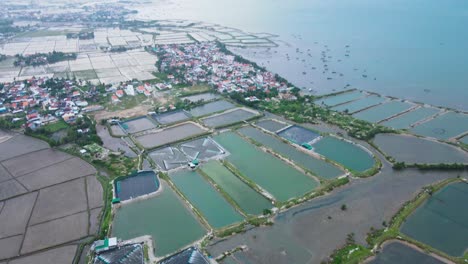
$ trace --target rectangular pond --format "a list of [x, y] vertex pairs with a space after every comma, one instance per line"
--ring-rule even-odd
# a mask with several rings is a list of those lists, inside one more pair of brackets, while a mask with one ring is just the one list
[[155, 192], [159, 189], [159, 181], [156, 175], [153, 171], [143, 171], [130, 176], [126, 177], [119, 178], [114, 181], [115, 191], [116, 197], [123, 201], [139, 197], [140, 196]]
[[292, 142], [300, 145], [306, 143], [308, 143], [319, 137], [320, 135], [319, 133], [305, 128], [300, 126], [294, 125], [293, 125], [279, 132], [278, 135]]
[[179, 149], [172, 147], [165, 147], [167, 148], [158, 149], [149, 153], [149, 157], [153, 160], [160, 169], [166, 171], [184, 166], [188, 166], [187, 165], [189, 161], [187, 157]]
[[113, 222], [112, 235], [125, 240], [145, 235], [151, 235], [153, 239], [157, 256], [164, 256], [174, 252], [202, 238], [206, 231], [203, 227], [197, 220], [192, 212], [189, 211], [180, 199], [168, 185], [163, 181], [160, 182], [163, 190], [158, 196], [148, 199], [134, 202], [123, 206], [116, 210]]
[[133, 119], [128, 120], [121, 123], [122, 128], [127, 131], [127, 132], [132, 134], [157, 127], [157, 125], [150, 119], [145, 116], [141, 117], [140, 117]]
[[179, 98], [183, 101], [187, 100], [191, 102], [198, 102], [202, 100], [205, 101], [209, 101], [217, 99], [221, 97], [221, 96], [216, 94], [210, 93], [204, 93], [202, 94], [198, 94], [190, 96], [183, 97]]
[[235, 108], [235, 105], [229, 102], [224, 100], [219, 100], [221, 101], [216, 101], [205, 104], [194, 108], [189, 111], [191, 115], [195, 117], [199, 117], [207, 115], [218, 112], [224, 111], [230, 109]]
[[171, 124], [181, 122], [190, 119], [190, 117], [185, 111], [181, 110], [177, 111], [169, 112], [158, 114], [153, 114], [152, 117], [154, 119], [159, 123], [163, 125]]
[[169, 175], [171, 179], [177, 187], [190, 202], [195, 207], [201, 212], [210, 225], [216, 229], [231, 225], [235, 223], [243, 221], [243, 217], [234, 209], [232, 205], [227, 202], [222, 195], [215, 190], [205, 179], [195, 171], [187, 170], [183, 170]]
[[203, 134], [207, 131], [199, 125], [195, 123], [191, 122], [181, 124], [171, 127], [165, 128], [156, 132], [142, 135], [134, 138], [146, 149], [149, 149], [175, 142], [192, 137]]
[[245, 176], [266, 190], [275, 197], [278, 201], [285, 201], [292, 198], [301, 196], [315, 189], [320, 183], [302, 173], [270, 154], [263, 152], [234, 133], [230, 132], [226, 132], [215, 136], [214, 139], [218, 142], [232, 154], [226, 158], [231, 163]]
[[355, 91], [351, 91], [335, 95], [327, 96], [314, 101], [314, 104], [322, 106], [322, 105], [327, 106], [333, 106], [344, 103], [348, 102], [364, 97], [366, 94], [364, 92], [357, 90], [353, 90]]
[[225, 192], [232, 198], [235, 202], [245, 213], [253, 215], [258, 215], [262, 214], [264, 209], [271, 209], [272, 205], [270, 201], [258, 193], [237, 177], [230, 171], [217, 161], [210, 161], [201, 167], [202, 172], [206, 174], [210, 178]]
[[352, 171], [363, 172], [373, 167], [375, 162], [371, 154], [360, 147], [344, 140], [329, 136], [325, 136], [313, 145], [314, 151], [324, 156], [329, 159], [334, 161], [342, 165]]
[[393, 116], [402, 112], [409, 110], [413, 105], [409, 103], [398, 101], [390, 101], [392, 102], [385, 103], [368, 109], [357, 113], [353, 115], [356, 118], [367, 121], [372, 123], [376, 123], [385, 119]]
[[413, 124], [424, 119], [436, 114], [436, 113], [440, 112], [440, 110], [436, 108], [422, 107], [416, 109], [396, 117], [381, 123], [382, 125], [396, 129], [404, 129], [408, 128]]
[[445, 140], [462, 134], [468, 131], [468, 115], [460, 113], [453, 112], [449, 112], [431, 120], [421, 124], [411, 129], [411, 132], [421, 135], [436, 138]]
[[332, 106], [332, 110], [343, 112], [354, 113], [361, 110], [381, 103], [385, 101], [387, 99], [385, 98], [380, 96], [374, 95], [370, 95], [370, 96], [362, 98], [352, 102], [333, 107]]
[[208, 137], [204, 138], [201, 138], [180, 144], [179, 149], [185, 154], [188, 159], [193, 160], [197, 159], [200, 160], [205, 160], [210, 159], [225, 153], [223, 149], [212, 139]]
[[429, 197], [429, 199], [412, 214], [406, 220], [401, 228], [401, 232], [409, 236], [414, 239], [431, 246], [451, 256], [462, 257], [468, 246], [468, 202], [468, 184], [463, 182], [451, 184]]
[[237, 108], [239, 109], [230, 110], [226, 112], [212, 116], [207, 117], [202, 119], [201, 121], [207, 126], [216, 128], [217, 127], [221, 127], [247, 120], [248, 120], [258, 115], [259, 113], [252, 110], [242, 109], [244, 108]]
[[242, 134], [267, 147], [270, 148], [277, 153], [291, 160], [300, 166], [312, 172], [316, 175], [323, 178], [328, 179], [335, 178], [345, 174], [342, 170], [332, 164], [331, 164], [307, 154], [284, 142], [272, 136], [262, 132], [259, 130], [252, 127], [245, 127], [237, 130]]
[[271, 120], [263, 120], [256, 123], [256, 125], [264, 129], [273, 133], [277, 133], [275, 132], [278, 131], [288, 126], [289, 126], [289, 124], [283, 123], [273, 119]]
[[446, 263], [428, 254], [407, 245], [401, 242], [396, 241], [392, 241], [384, 246], [382, 252], [378, 253], [376, 257], [369, 262], [369, 264], [393, 264], [397, 263], [400, 264], [414, 264], [418, 263], [431, 264], [442, 264]]

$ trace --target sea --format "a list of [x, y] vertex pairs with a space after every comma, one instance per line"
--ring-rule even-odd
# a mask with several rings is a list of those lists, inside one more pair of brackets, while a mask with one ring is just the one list
[[468, 111], [468, 1], [463, 0], [283, 0], [150, 0], [136, 8], [139, 12], [135, 17], [142, 19], [182, 19], [214, 23], [254, 33], [264, 32], [278, 35], [275, 41], [280, 45], [276, 48], [237, 48], [233, 51], [253, 61], [286, 78], [305, 92], [318, 95], [355, 88], [424, 103]]

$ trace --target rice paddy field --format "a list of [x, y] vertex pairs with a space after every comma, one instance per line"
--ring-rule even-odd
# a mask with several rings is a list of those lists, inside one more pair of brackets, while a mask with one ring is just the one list
[[239, 136], [231, 132], [227, 132], [215, 136], [214, 139], [218, 142], [232, 154], [226, 160], [233, 164], [243, 175], [263, 188], [275, 197], [278, 201], [285, 201], [292, 198], [301, 196], [317, 188], [319, 184], [316, 180], [307, 176], [275, 157], [256, 148], [251, 144], [247, 142]]
[[466, 114], [451, 112], [449, 112], [419, 125], [410, 130], [413, 133], [429, 137], [445, 140], [458, 136], [468, 131], [468, 115]]
[[437, 108], [421, 107], [393, 118], [382, 123], [380, 124], [396, 129], [407, 129], [413, 124], [419, 121], [421, 121], [433, 115], [434, 115], [441, 111]]
[[243, 121], [248, 120], [258, 115], [259, 113], [252, 110], [248, 110], [243, 108], [238, 108], [233, 110], [229, 110], [223, 113], [205, 118], [201, 120], [206, 126], [215, 128], [217, 127], [221, 127], [237, 123]]
[[378, 147], [381, 150], [387, 155], [392, 157], [399, 162], [404, 162], [408, 164], [418, 163], [421, 164], [432, 164], [445, 163], [449, 164], [454, 163], [463, 163], [468, 164], [468, 154], [464, 151], [454, 146], [448, 144], [409, 135], [397, 134], [379, 134], [374, 137], [374, 142]]
[[355, 101], [340, 105], [333, 107], [332, 106], [332, 110], [343, 112], [347, 112], [352, 114], [359, 111], [384, 102], [387, 98], [375, 95], [370, 95], [370, 96], [359, 99]]
[[317, 105], [334, 106], [348, 102], [364, 97], [366, 94], [363, 92], [358, 90], [354, 90], [349, 92], [343, 93], [337, 95], [327, 96], [319, 99], [313, 102]]
[[264, 120], [257, 122], [256, 125], [264, 129], [273, 133], [277, 133], [275, 132], [278, 131], [290, 125], [288, 124], [282, 123], [278, 121], [274, 120]]
[[378, 123], [378, 122], [408, 110], [414, 106], [414, 105], [405, 102], [397, 101], [390, 101], [392, 102], [385, 103], [368, 109], [357, 113], [353, 115], [356, 118], [364, 120], [373, 123]]
[[308, 143], [312, 141], [320, 136], [320, 134], [314, 131], [295, 125], [293, 125], [281, 131], [278, 134], [278, 135], [292, 142], [300, 145], [306, 143]]
[[314, 144], [313, 143], [314, 151], [324, 156], [329, 159], [334, 161], [342, 165], [352, 171], [363, 172], [373, 167], [375, 163], [373, 156], [371, 154], [360, 147], [344, 140], [329, 136], [326, 136]]
[[129, 133], [134, 134], [132, 133], [137, 133], [142, 131], [152, 129], [157, 127], [157, 125], [148, 118], [143, 116], [138, 118], [132, 119], [121, 123], [121, 126]]
[[251, 188], [226, 168], [218, 161], [210, 161], [201, 167], [202, 172], [206, 174], [210, 179], [216, 183], [216, 185], [229, 195], [244, 212], [251, 215], [258, 215], [262, 214], [264, 209], [271, 209], [272, 205], [271, 202]]
[[191, 122], [187, 122], [174, 126], [157, 131], [153, 133], [150, 133], [135, 137], [136, 139], [145, 149], [149, 149], [168, 144], [188, 138], [203, 134], [207, 131], [197, 124]]
[[331, 164], [307, 154], [284, 142], [272, 136], [262, 132], [259, 130], [252, 127], [244, 127], [238, 130], [238, 132], [245, 136], [250, 138], [259, 143], [271, 149], [284, 157], [288, 158], [300, 166], [312, 172], [316, 175], [322, 178], [327, 179], [331, 179], [335, 178], [344, 174], [344, 172], [337, 167]]
[[190, 114], [195, 117], [199, 117], [207, 115], [218, 112], [224, 111], [230, 109], [235, 108], [235, 105], [227, 101], [223, 100], [218, 100], [220, 101], [216, 101], [205, 104], [194, 108], [190, 110]]
[[194, 216], [166, 183], [161, 180], [161, 185], [163, 190], [158, 196], [148, 199], [134, 202], [123, 206], [117, 209], [115, 215], [113, 223], [112, 235], [126, 240], [145, 235], [152, 235], [157, 256], [165, 256], [202, 238], [206, 231]]
[[215, 190], [201, 175], [194, 171], [183, 170], [169, 175], [172, 181], [176, 186], [190, 202], [193, 206], [199, 210], [211, 226], [217, 229], [224, 227], [243, 221], [243, 217], [234, 209], [232, 205], [227, 202], [222, 195]]
[[436, 258], [410, 246], [404, 244], [404, 243], [396, 241], [392, 241], [384, 246], [382, 251], [374, 258], [370, 261], [365, 263], [374, 264], [392, 264], [396, 263], [403, 264], [413, 264], [417, 263], [432, 264], [443, 264], [446, 263]]
[[461, 201], [468, 201], [468, 184], [461, 182], [448, 185], [441, 190], [429, 197], [429, 199], [412, 214], [406, 220], [401, 228], [401, 232], [410, 237], [452, 256], [461, 257], [468, 248], [468, 204]]

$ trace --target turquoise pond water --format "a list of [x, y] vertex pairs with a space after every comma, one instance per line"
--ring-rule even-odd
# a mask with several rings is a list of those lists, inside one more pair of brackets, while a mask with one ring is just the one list
[[411, 129], [411, 132], [421, 135], [441, 139], [447, 139], [458, 136], [468, 131], [468, 115], [460, 113], [450, 112], [429, 121], [421, 124]]
[[465, 144], [468, 144], [468, 136], [466, 136], [464, 137], [459, 140]]
[[348, 92], [332, 96], [325, 97], [314, 101], [315, 104], [320, 105], [333, 106], [347, 102], [358, 99], [365, 96], [365, 94], [360, 91], [356, 90], [354, 91]]
[[358, 111], [383, 102], [386, 100], [384, 97], [382, 97], [374, 95], [370, 95], [370, 96], [351, 102], [334, 107], [332, 107], [333, 110], [340, 111], [345, 112], [343, 111], [348, 111], [349, 113], [353, 113]]
[[358, 146], [343, 140], [333, 137], [328, 136], [323, 138], [313, 145], [315, 151], [320, 154], [343, 165], [345, 167], [351, 170], [359, 172], [363, 172], [373, 167], [375, 162], [373, 158], [369, 153]]
[[432, 108], [422, 107], [417, 109], [416, 109], [404, 114], [381, 123], [382, 125], [390, 127], [396, 129], [404, 129], [408, 128], [413, 124], [424, 119], [429, 117], [439, 112], [440, 112], [440, 110], [436, 108]]
[[352, 115], [356, 118], [361, 119], [372, 123], [376, 123], [382, 120], [390, 117], [407, 110], [414, 106], [406, 102], [394, 101], [390, 101], [392, 102], [385, 103]]

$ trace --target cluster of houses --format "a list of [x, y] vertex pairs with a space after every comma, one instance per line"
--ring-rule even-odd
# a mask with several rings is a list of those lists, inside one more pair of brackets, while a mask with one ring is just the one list
[[[103, 108], [100, 106], [89, 106], [85, 97], [89, 93], [80, 91], [73, 81], [58, 81], [61, 88], [60, 95], [53, 93], [51, 88], [46, 85], [48, 78], [32, 78], [27, 80], [8, 83], [3, 83], [3, 89], [0, 90], [0, 114], [15, 114], [14, 122], [24, 122], [26, 126], [35, 129], [41, 126], [56, 122], [61, 119], [68, 123], [73, 123], [77, 118], [82, 117], [82, 113], [99, 110]], [[54, 82], [56, 80], [49, 80]]]
[[157, 89], [162, 90], [162, 85], [164, 85], [164, 89], [169, 89], [163, 84], [159, 84], [153, 85], [149, 83], [142, 83], [135, 81], [133, 82], [125, 82], [120, 84], [120, 85], [108, 87], [106, 90], [108, 92], [113, 92], [111, 99], [112, 103], [119, 103], [124, 96], [134, 96], [138, 94], [142, 94], [147, 97], [151, 97], [153, 92]]
[[[158, 47], [158, 54], [160, 54], [161, 66], [161, 72], [168, 73], [168, 79], [173, 83], [186, 83], [190, 84], [207, 83], [213, 86], [220, 92], [241, 92], [260, 90], [267, 92], [271, 89], [276, 89], [281, 93], [288, 94], [287, 91], [291, 90], [287, 83], [277, 80], [276, 75], [266, 70], [255, 67], [250, 63], [241, 60], [237, 60], [235, 56], [225, 53], [216, 43], [210, 42], [203, 43], [172, 45], [164, 45]], [[258, 98], [247, 98], [253, 101], [258, 100]], [[289, 95], [287, 99], [291, 99]]]

